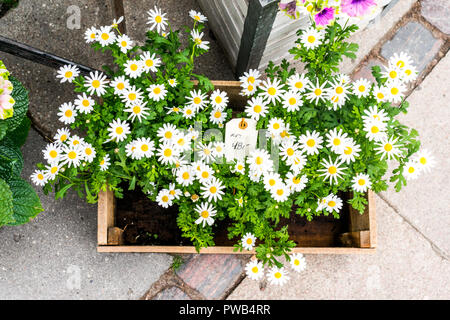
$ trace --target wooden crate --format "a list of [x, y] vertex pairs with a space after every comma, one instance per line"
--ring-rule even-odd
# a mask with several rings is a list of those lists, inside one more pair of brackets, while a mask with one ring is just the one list
[[[339, 235], [339, 246], [325, 246], [322, 244], [330, 242], [325, 235], [313, 241], [309, 241], [303, 238], [299, 243], [304, 243], [310, 246], [305, 247], [295, 247], [292, 252], [298, 252], [312, 254], [330, 254], [373, 253], [376, 246], [376, 226], [374, 194], [369, 191], [367, 195], [368, 203], [365, 214], [361, 215], [350, 207], [348, 215], [348, 225], [345, 232]], [[191, 246], [128, 246], [123, 244], [123, 230], [117, 227], [115, 219], [115, 199], [112, 191], [108, 191], [99, 193], [98, 210], [98, 252], [154, 252], [177, 253], [196, 253], [195, 247]], [[235, 81], [213, 81], [214, 87], [227, 92], [230, 100], [229, 105], [234, 110], [242, 110], [247, 102], [246, 98], [239, 95], [240, 90], [240, 83]], [[233, 252], [233, 247], [216, 246], [202, 249], [200, 253], [221, 254], [226, 254], [239, 253], [246, 254], [253, 253], [248, 251], [238, 252]]]

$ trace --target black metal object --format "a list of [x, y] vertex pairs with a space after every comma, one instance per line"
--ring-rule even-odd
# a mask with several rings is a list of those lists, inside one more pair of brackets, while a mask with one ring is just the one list
[[257, 69], [263, 55], [267, 41], [271, 32], [273, 24], [275, 20], [278, 9], [278, 4], [279, 0], [250, 0], [246, 17], [236, 65], [236, 76], [238, 77], [251, 68]]
[[57, 69], [65, 65], [69, 64], [77, 66], [80, 70], [80, 72], [86, 75], [91, 72], [95, 71], [95, 69], [74, 62], [44, 51], [35, 48], [19, 42], [0, 36], [0, 51], [6, 52], [19, 57]]

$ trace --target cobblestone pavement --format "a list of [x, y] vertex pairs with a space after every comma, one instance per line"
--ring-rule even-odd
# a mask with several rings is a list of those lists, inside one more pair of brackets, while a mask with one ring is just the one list
[[[410, 105], [409, 113], [401, 118], [405, 123], [418, 129], [422, 141], [436, 156], [438, 164], [431, 174], [421, 176], [398, 194], [391, 189], [376, 196], [378, 233], [378, 247], [375, 255], [305, 255], [309, 266], [305, 272], [291, 275], [290, 285], [280, 288], [272, 287], [246, 278], [243, 269], [250, 256], [222, 255], [184, 255], [182, 266], [176, 269], [169, 267], [170, 259], [164, 258], [158, 262], [158, 255], [145, 256], [133, 255], [134, 259], [156, 264], [158, 278], [147, 279], [142, 275], [150, 271], [144, 268], [135, 272], [146, 279], [149, 288], [144, 295], [139, 285], [142, 299], [370, 299], [450, 299], [450, 234], [450, 201], [449, 197], [450, 161], [448, 157], [449, 143], [448, 78], [450, 74], [450, 19], [450, 7], [447, 0], [397, 0], [388, 13], [374, 26], [354, 36], [352, 40], [360, 44], [360, 54], [356, 61], [344, 60], [342, 71], [352, 74], [353, 78], [370, 77], [370, 66], [384, 64], [393, 52], [406, 51], [417, 63], [420, 75], [408, 93]], [[217, 43], [211, 37], [213, 52], [201, 66], [203, 72], [210, 76], [216, 74], [223, 79], [232, 79], [232, 74]], [[173, 16], [174, 24], [184, 24], [186, 9], [190, 8], [199, 9], [195, 0], [189, 0], [181, 5], [176, 1], [162, 1], [144, 0], [145, 4], [151, 8], [155, 3]], [[143, 12], [134, 7], [131, 2], [125, 2], [125, 15], [129, 32], [139, 39], [137, 33], [142, 27]], [[19, 69], [19, 61], [8, 56], [5, 62], [27, 84], [34, 86], [35, 76]], [[43, 111], [36, 104], [35, 120], [44, 127], [44, 132], [51, 132], [53, 128], [45, 126], [49, 119], [38, 114]], [[6, 31], [21, 40], [25, 30], [8, 31], [2, 23], [7, 16], [0, 21], [0, 34]], [[119, 260], [122, 254], [110, 255], [118, 259], [116, 272], [130, 263], [125, 259]], [[39, 228], [51, 230], [52, 221], [38, 218]], [[37, 93], [35, 103], [40, 103], [46, 94], [41, 88], [32, 87]], [[89, 254], [93, 248], [82, 249], [72, 246], [78, 255]], [[37, 285], [29, 278], [30, 292], [38, 293]], [[99, 61], [94, 57], [85, 57], [92, 67]], [[46, 86], [55, 73], [47, 69]], [[115, 288], [117, 292], [129, 290], [130, 284]], [[7, 270], [0, 279], [0, 287], [3, 278], [13, 271]], [[109, 14], [101, 18], [97, 14], [91, 19], [107, 19]], [[118, 298], [127, 296], [124, 292], [110, 298]], [[15, 233], [7, 230], [6, 235], [14, 238]], [[95, 225], [93, 216], [84, 218]], [[6, 233], [0, 229], [0, 243]], [[21, 235], [27, 232], [25, 228], [16, 232]], [[66, 94], [64, 89], [57, 89], [60, 95]], [[55, 206], [53, 210], [60, 211], [65, 208]], [[95, 230], [90, 230], [91, 241], [95, 241], [92, 234]], [[57, 243], [65, 243], [60, 239], [52, 239]], [[47, 117], [51, 107], [43, 112]], [[83, 20], [83, 25], [93, 24]], [[75, 294], [68, 298], [78, 298]], [[33, 228], [33, 223], [26, 228]]]

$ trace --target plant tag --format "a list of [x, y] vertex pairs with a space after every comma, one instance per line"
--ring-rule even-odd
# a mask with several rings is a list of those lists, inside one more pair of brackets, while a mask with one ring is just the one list
[[237, 118], [233, 119], [226, 123], [225, 130], [225, 156], [227, 161], [231, 161], [235, 159], [239, 161], [244, 161], [246, 156], [248, 155], [256, 149], [258, 133], [256, 127], [257, 122], [255, 120], [244, 118]]

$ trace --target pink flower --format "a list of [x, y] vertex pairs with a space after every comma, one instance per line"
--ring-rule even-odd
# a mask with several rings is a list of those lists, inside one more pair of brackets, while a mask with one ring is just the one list
[[330, 23], [334, 18], [334, 9], [330, 7], [331, 8], [325, 8], [319, 12], [314, 16], [314, 19], [316, 23], [316, 25], [319, 25], [324, 26], [330, 24]]
[[341, 4], [341, 8], [342, 12], [347, 14], [352, 17], [361, 16], [365, 15], [369, 10], [371, 6], [372, 6], [376, 5], [375, 0], [342, 0]]
[[291, 16], [295, 16], [296, 9], [296, 5], [297, 1], [295, 0], [294, 0], [287, 3], [279, 3], [279, 6], [280, 10], [285, 10], [287, 14]]

